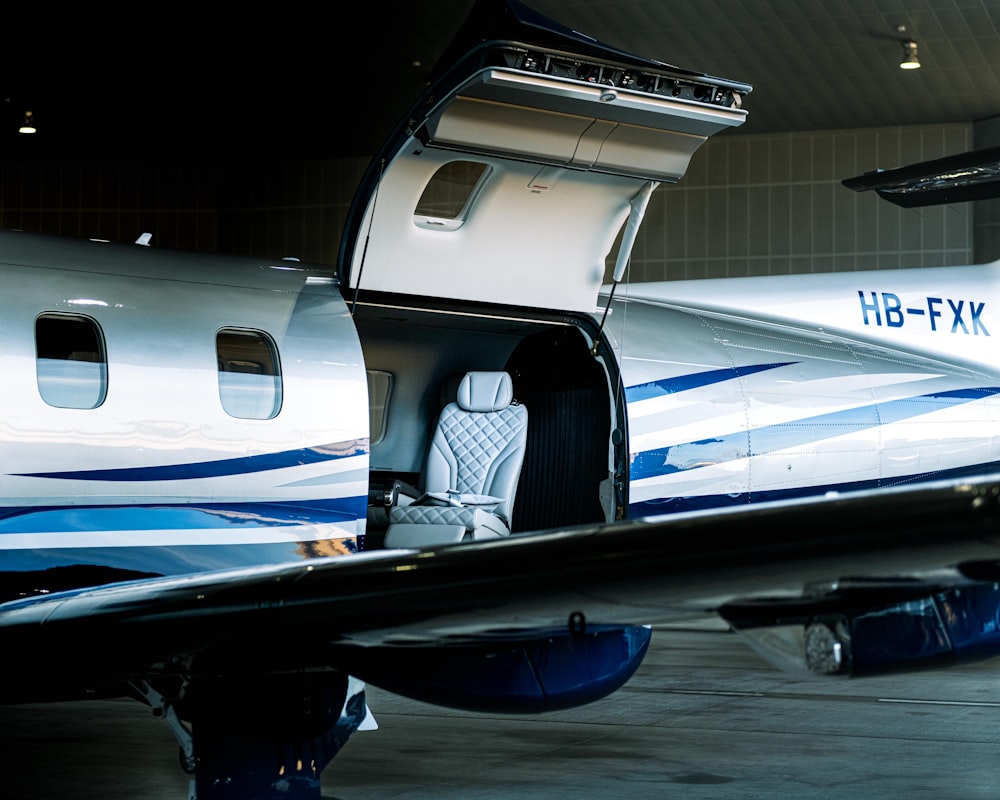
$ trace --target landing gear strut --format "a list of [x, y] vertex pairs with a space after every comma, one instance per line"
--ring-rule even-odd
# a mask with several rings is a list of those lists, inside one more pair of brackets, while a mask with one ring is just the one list
[[158, 717], [164, 720], [180, 744], [182, 768], [193, 775], [188, 800], [320, 800], [320, 774], [366, 718], [364, 683], [336, 670], [280, 674], [211, 676], [188, 679], [173, 697], [167, 697], [145, 680], [132, 684]]

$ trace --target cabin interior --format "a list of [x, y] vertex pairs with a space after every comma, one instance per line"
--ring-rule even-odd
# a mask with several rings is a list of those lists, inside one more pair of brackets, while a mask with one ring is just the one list
[[[342, 247], [341, 289], [353, 312], [368, 371], [371, 413], [371, 472], [366, 550], [385, 544], [387, 496], [396, 480], [424, 490], [424, 467], [436, 421], [466, 372], [508, 372], [515, 400], [528, 410], [527, 441], [513, 505], [507, 507], [511, 534], [622, 519], [627, 507], [626, 415], [616, 360], [592, 315], [611, 251], [619, 241], [615, 275], [626, 262], [648, 198], [659, 183], [679, 180], [697, 148], [712, 134], [743, 122], [738, 95], [749, 88], [662, 69], [654, 62], [625, 65], [567, 59], [563, 52], [495, 42], [456, 72], [414, 106], [412, 123], [363, 180]], [[388, 536], [393, 547], [397, 512]], [[581, 70], [599, 78], [581, 80]]]
[[597, 325], [591, 319], [569, 315], [532, 316], [525, 313], [431, 307], [417, 307], [409, 298], [358, 302], [354, 310], [368, 371], [371, 423], [371, 456], [368, 524], [364, 549], [381, 547], [388, 522], [386, 497], [396, 479], [422, 489], [424, 466], [430, 441], [441, 410], [453, 400], [460, 380], [468, 371], [505, 371], [511, 375], [514, 400], [528, 409], [527, 444], [509, 523], [512, 533], [606, 521], [621, 515], [622, 499], [615, 494], [615, 467], [622, 459], [614, 444], [625, 437], [611, 434], [622, 425], [612, 402], [618, 374], [610, 375], [607, 367], [615, 359], [590, 352]]

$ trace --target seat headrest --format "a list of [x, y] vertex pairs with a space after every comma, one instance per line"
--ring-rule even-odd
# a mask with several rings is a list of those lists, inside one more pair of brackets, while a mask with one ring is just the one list
[[477, 412], [487, 412], [500, 410], [510, 405], [513, 399], [512, 383], [510, 375], [505, 372], [468, 372], [460, 383], [456, 400], [459, 406], [466, 411]]

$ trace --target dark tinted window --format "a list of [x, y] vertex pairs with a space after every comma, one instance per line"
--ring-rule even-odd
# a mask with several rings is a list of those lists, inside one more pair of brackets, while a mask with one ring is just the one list
[[478, 162], [454, 161], [441, 166], [429, 181], [421, 196], [414, 213], [415, 222], [422, 227], [445, 229], [455, 229], [461, 226], [478, 191], [484, 183], [491, 169], [486, 165]]
[[35, 331], [37, 383], [41, 397], [48, 404], [56, 407], [86, 409], [96, 408], [104, 402], [107, 391], [107, 364], [103, 336], [96, 322], [88, 317], [47, 312], [36, 319]]
[[220, 399], [226, 412], [234, 417], [250, 419], [269, 419], [275, 417], [280, 410], [282, 401], [282, 384], [277, 350], [272, 340], [263, 332], [225, 327], [217, 333], [217, 351]]

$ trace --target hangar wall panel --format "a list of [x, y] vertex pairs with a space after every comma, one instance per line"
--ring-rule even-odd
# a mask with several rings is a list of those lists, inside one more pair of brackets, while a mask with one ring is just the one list
[[[840, 180], [878, 168], [886, 169], [956, 153], [1000, 143], [1000, 125], [963, 123], [756, 135], [725, 132], [709, 140], [695, 155], [688, 172], [677, 185], [663, 185], [654, 193], [633, 252], [630, 277], [637, 281], [953, 265], [1000, 258], [1000, 201], [903, 210], [868, 193], [855, 193], [841, 186]], [[68, 236], [133, 241], [142, 232], [152, 232], [154, 246], [270, 257], [293, 257], [333, 265], [348, 209], [368, 158], [278, 164], [178, 165], [46, 165], [0, 164], [0, 226]]]
[[887, 169], [972, 149], [972, 124], [933, 125], [760, 135], [723, 134], [710, 139], [694, 157], [687, 174], [678, 185], [660, 187], [652, 198], [632, 258], [631, 279], [636, 281], [709, 278], [965, 264], [973, 262], [973, 203], [904, 210], [870, 193], [857, 193], [842, 186], [840, 180], [879, 168]]

